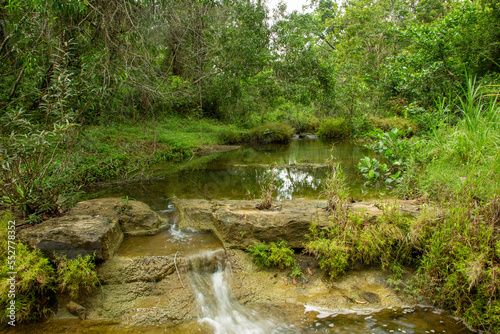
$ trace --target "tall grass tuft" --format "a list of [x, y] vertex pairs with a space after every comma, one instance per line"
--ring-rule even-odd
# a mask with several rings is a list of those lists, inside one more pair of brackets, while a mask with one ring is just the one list
[[[467, 83], [463, 88], [463, 95], [453, 99], [442, 99], [436, 102], [437, 114], [429, 128], [428, 138], [415, 138], [410, 141], [409, 150], [407, 155], [408, 161], [407, 173], [401, 185], [400, 189], [404, 196], [413, 197], [427, 193], [434, 199], [447, 202], [460, 195], [465, 199], [475, 197], [487, 201], [500, 192], [500, 106], [497, 93], [492, 94], [490, 90], [499, 88], [494, 86], [482, 86], [476, 83], [475, 78], [468, 78]], [[458, 119], [452, 124], [452, 114], [458, 115]], [[459, 103], [453, 104], [449, 102], [454, 100]]]
[[327, 210], [337, 213], [345, 213], [349, 197], [349, 190], [346, 183], [346, 177], [339, 163], [334, 156], [334, 146], [332, 146], [329, 159], [327, 160], [328, 170], [327, 176], [322, 184], [323, 189], [320, 195], [326, 197], [327, 201]]

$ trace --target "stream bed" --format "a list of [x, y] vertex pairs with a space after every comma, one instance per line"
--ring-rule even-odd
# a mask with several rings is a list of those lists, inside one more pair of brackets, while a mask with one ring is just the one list
[[[300, 198], [317, 199], [321, 191], [321, 181], [326, 174], [325, 160], [330, 156], [330, 145], [313, 138], [294, 139], [290, 144], [255, 148], [244, 148], [203, 158], [174, 173], [165, 173], [160, 181], [115, 187], [94, 192], [93, 197], [126, 197], [147, 203], [170, 223], [169, 227], [152, 236], [126, 237], [115, 256], [117, 263], [132, 263], [140, 261], [148, 265], [158, 259], [167, 263], [167, 257], [180, 254], [187, 262], [183, 276], [188, 281], [179, 283], [173, 273], [169, 279], [176, 284], [189, 285], [193, 297], [185, 296], [189, 305], [197, 309], [198, 318], [177, 323], [157, 318], [154, 324], [129, 325], [120, 318], [106, 320], [51, 319], [41, 323], [0, 330], [7, 333], [97, 333], [190, 333], [241, 334], [320, 333], [375, 333], [380, 334], [403, 333], [472, 333], [461, 322], [432, 307], [422, 306], [381, 308], [377, 309], [348, 307], [341, 311], [317, 306], [313, 294], [301, 296], [302, 303], [290, 302], [256, 302], [242, 301], [242, 294], [234, 292], [235, 280], [232, 265], [227, 259], [227, 251], [213, 233], [178, 229], [178, 213], [170, 198], [201, 199], [254, 199], [260, 196], [259, 180], [264, 172], [269, 171], [276, 163], [276, 177], [279, 182], [276, 200], [291, 200]], [[384, 184], [371, 189], [364, 185], [364, 180], [357, 170], [359, 159], [366, 155], [375, 156], [369, 149], [347, 142], [340, 142], [335, 144], [334, 155], [343, 167], [353, 199], [362, 200], [391, 197]], [[175, 293], [186, 294], [180, 287], [174, 288], [171, 282], [158, 282], [154, 280], [145, 283], [127, 282], [142, 287], [151, 286], [157, 291], [138, 304], [144, 314], [158, 310], [162, 304], [162, 298]], [[272, 275], [265, 272], [260, 279], [280, 293], [284, 288], [280, 273]], [[297, 293], [301, 287], [293, 287], [290, 282], [288, 293]], [[107, 304], [117, 303], [118, 298], [111, 298]], [[275, 284], [269, 283], [279, 274]], [[318, 275], [309, 279], [322, 280]], [[310, 281], [304, 279], [301, 284], [306, 284]], [[175, 269], [182, 278], [175, 262]]]

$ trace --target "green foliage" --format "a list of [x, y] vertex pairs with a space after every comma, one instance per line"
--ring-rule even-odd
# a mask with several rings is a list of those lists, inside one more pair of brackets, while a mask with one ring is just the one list
[[[56, 301], [54, 296], [54, 292], [69, 292], [71, 297], [77, 298], [82, 290], [89, 290], [98, 283], [92, 256], [80, 257], [74, 260], [59, 259], [56, 270], [53, 264], [37, 249], [33, 250], [22, 243], [15, 241], [15, 270], [10, 269], [8, 258], [12, 253], [0, 252], [0, 280], [0, 318], [2, 323], [7, 321], [7, 306], [9, 302], [10, 281], [7, 280], [13, 277], [9, 272], [15, 272], [15, 284], [16, 323], [31, 322], [50, 315], [50, 309]], [[0, 212], [0, 246], [6, 250], [13, 243], [7, 244], [8, 221], [14, 219], [9, 212]]]
[[61, 257], [57, 259], [57, 280], [58, 288], [63, 292], [68, 292], [72, 298], [76, 298], [81, 294], [83, 290], [91, 291], [98, 283], [97, 275], [95, 269], [94, 256], [87, 255], [83, 257], [79, 254], [76, 259], [71, 260], [67, 260], [65, 256]]
[[350, 136], [350, 128], [348, 122], [343, 118], [338, 118], [334, 119], [330, 119], [323, 121], [319, 127], [317, 134], [322, 139], [328, 140], [335, 139], [339, 139], [346, 138]]
[[395, 128], [400, 129], [400, 135], [402, 131], [406, 136], [411, 136], [417, 133], [419, 129], [417, 124], [409, 119], [400, 117], [395, 117], [385, 118], [374, 116], [369, 117], [369, 121], [371, 125], [374, 129], [378, 129], [384, 132], [388, 132]]
[[384, 214], [374, 221], [364, 221], [361, 215], [345, 212], [343, 216], [338, 216], [332, 219], [328, 228], [320, 229], [315, 225], [311, 226], [310, 233], [307, 237], [308, 241], [305, 248], [307, 252], [316, 256], [319, 260], [319, 265], [333, 278], [342, 274], [357, 261], [366, 264], [379, 264], [385, 269], [390, 269], [395, 264], [408, 264], [413, 262], [411, 240], [406, 237], [410, 231], [410, 220], [402, 214], [397, 206], [386, 205], [384, 209]]
[[[6, 251], [0, 252], [0, 276], [1, 280], [0, 285], [0, 305], [1, 309], [0, 318], [2, 323], [8, 321], [7, 315], [8, 313], [7, 306], [10, 301], [9, 294], [12, 282], [7, 280], [13, 277], [8, 273], [14, 271], [18, 273], [14, 276], [15, 282], [16, 323], [27, 322], [49, 315], [49, 306], [54, 300], [53, 296], [54, 286], [54, 276], [55, 272], [48, 259], [44, 258], [39, 250], [29, 250], [27, 246], [21, 243], [16, 242], [14, 247], [15, 253], [7, 253], [8, 246], [6, 232], [8, 231], [8, 221], [14, 218], [8, 213], [2, 211], [0, 219], [0, 225], [1, 233], [0, 246]], [[11, 256], [15, 254], [15, 270], [10, 270], [9, 265], [8, 256]], [[12, 247], [12, 242], [8, 244]]]
[[362, 158], [358, 164], [358, 168], [363, 175], [368, 181], [367, 182], [371, 183], [375, 183], [381, 176], [385, 179], [387, 173], [389, 169], [386, 163], [381, 164], [378, 159], [365, 156], [366, 157]]
[[276, 266], [283, 270], [287, 268], [293, 268], [292, 272], [296, 276], [300, 276], [301, 272], [297, 266], [296, 261], [293, 257], [294, 252], [283, 240], [276, 243], [271, 241], [268, 245], [264, 242], [258, 242], [250, 246], [247, 250], [256, 264], [261, 267], [267, 267]]
[[38, 126], [29, 120], [30, 115], [21, 109], [14, 112], [6, 112], [0, 120], [2, 127], [1, 135], [2, 145], [0, 153], [2, 160], [0, 171], [0, 202], [10, 207], [20, 210], [25, 217], [41, 216], [42, 214], [57, 215], [59, 211], [59, 206], [57, 202], [60, 193], [64, 190], [66, 173], [70, 173], [69, 162], [70, 151], [64, 153], [60, 150], [67, 146], [71, 141], [73, 134], [71, 120], [63, 116], [54, 123], [52, 129]]
[[367, 183], [374, 183], [381, 179], [388, 184], [394, 183], [400, 183], [402, 180], [402, 170], [399, 168], [403, 168], [405, 162], [404, 158], [406, 153], [408, 144], [402, 137], [402, 132], [395, 128], [388, 132], [381, 133], [376, 131], [374, 137], [369, 147], [381, 154], [387, 159], [389, 165], [385, 163], [380, 163], [378, 159], [365, 156], [358, 164], [358, 168], [365, 178], [368, 180]]
[[349, 190], [346, 183], [346, 178], [339, 162], [336, 162], [333, 154], [334, 146], [332, 146], [330, 158], [327, 162], [328, 168], [327, 176], [322, 184], [322, 190], [321, 195], [327, 198], [327, 210], [339, 214], [345, 214], [349, 197]]
[[252, 142], [259, 143], [267, 144], [272, 143], [285, 143], [289, 142], [294, 132], [292, 128], [289, 125], [280, 123], [267, 123], [267, 124], [251, 129], [249, 133], [250, 139]]
[[500, 109], [494, 96], [490, 96], [485, 88], [476, 84], [470, 78], [458, 105], [448, 104], [443, 100], [437, 102], [438, 114], [458, 114], [462, 117], [456, 123], [451, 125], [441, 119], [436, 119], [430, 127], [429, 139], [418, 138], [408, 141], [404, 156], [407, 162], [406, 174], [400, 188], [401, 193], [405, 196], [421, 196], [426, 193], [433, 199], [448, 201], [460, 194], [466, 199], [474, 196], [486, 200], [491, 199], [500, 191], [498, 175], [500, 168], [500, 158], [498, 154], [500, 131], [498, 124]]
[[438, 219], [420, 219], [413, 227], [413, 234], [419, 236], [418, 248], [423, 254], [413, 284], [418, 293], [428, 298], [441, 307], [453, 310], [455, 316], [463, 318], [471, 326], [485, 330], [496, 332], [500, 329], [500, 321], [497, 314], [499, 292], [498, 291], [500, 264], [496, 255], [497, 239], [494, 235], [493, 221], [498, 221], [498, 198], [482, 208], [473, 208], [458, 204], [448, 205], [449, 209]]

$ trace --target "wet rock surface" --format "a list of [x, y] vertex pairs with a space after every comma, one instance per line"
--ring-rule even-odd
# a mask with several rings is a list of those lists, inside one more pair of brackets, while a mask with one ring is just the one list
[[[222, 249], [213, 257], [208, 255], [199, 259], [183, 258], [171, 256], [127, 258], [116, 256], [98, 266], [98, 275], [102, 285], [81, 304], [87, 308], [86, 317], [91, 320], [120, 318], [122, 324], [138, 326], [151, 325], [161, 325], [172, 326], [196, 319], [200, 313], [188, 272], [201, 265], [212, 270], [213, 265], [204, 261], [220, 261], [224, 256], [227, 266], [227, 279], [235, 298], [241, 303], [252, 309], [258, 310], [264, 307], [264, 313], [273, 311], [280, 315], [286, 309], [301, 318], [306, 306], [340, 313], [346, 311], [370, 311], [390, 307], [401, 307], [406, 304], [387, 283], [388, 274], [378, 269], [354, 270], [335, 280], [329, 280], [319, 268], [315, 259], [304, 255], [298, 256], [298, 262], [304, 273], [304, 277], [297, 277], [295, 286], [287, 272], [281, 272], [277, 269], [263, 269], [256, 266], [252, 261], [249, 254], [239, 250], [230, 250], [226, 252]], [[307, 268], [314, 274], [308, 275]]]
[[[239, 201], [235, 200], [214, 201], [202, 200], [188, 200], [178, 199], [173, 201], [180, 213], [180, 228], [191, 227], [201, 230], [210, 230], [222, 240], [226, 247], [244, 249], [258, 241], [269, 242], [273, 241], [284, 240], [293, 248], [303, 247], [304, 237], [309, 231], [309, 227], [314, 223], [321, 227], [328, 226], [331, 214], [325, 210], [325, 201], [301, 200], [285, 201], [268, 210], [258, 210], [256, 207], [260, 200]], [[418, 215], [421, 207], [414, 201], [400, 201], [361, 202], [349, 204], [349, 210], [362, 214], [366, 220], [370, 220], [383, 214], [384, 205], [394, 205], [405, 214], [412, 215]]]
[[[182, 259], [177, 258], [174, 263], [174, 256], [123, 258], [116, 256], [114, 258], [101, 264], [96, 270], [102, 286], [86, 299], [85, 304], [88, 310], [87, 319], [108, 319], [121, 318], [123, 324], [130, 325], [142, 325], [163, 324], [176, 325], [182, 322], [195, 318], [197, 314], [197, 308]], [[176, 263], [179, 270], [174, 269]]]
[[243, 303], [260, 303], [306, 305], [338, 312], [349, 310], [354, 311], [375, 310], [390, 307], [401, 307], [407, 304], [389, 285], [387, 281], [389, 277], [388, 273], [376, 268], [349, 271], [348, 273], [334, 280], [328, 279], [313, 259], [306, 260], [307, 266], [314, 275], [310, 275], [303, 267], [304, 276], [296, 278], [296, 287], [292, 282], [292, 278], [287, 276], [288, 272], [281, 272], [277, 269], [272, 270], [258, 268], [251, 260], [247, 253], [237, 250], [229, 251], [233, 272], [233, 278], [230, 282], [237, 298]]

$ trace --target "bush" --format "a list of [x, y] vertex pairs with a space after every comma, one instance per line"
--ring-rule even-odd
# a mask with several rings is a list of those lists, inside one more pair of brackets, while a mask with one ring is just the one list
[[344, 212], [344, 216], [336, 215], [327, 229], [321, 230], [313, 224], [310, 229], [310, 234], [306, 236], [309, 240], [305, 248], [307, 252], [316, 256], [319, 260], [319, 265], [333, 278], [342, 274], [357, 261], [367, 264], [381, 264], [383, 269], [388, 269], [412, 262], [410, 240], [407, 236], [410, 230], [409, 219], [403, 216], [396, 206], [386, 206], [384, 210], [384, 215], [380, 217], [374, 222], [365, 222], [361, 215]]
[[[55, 293], [68, 291], [71, 297], [78, 298], [80, 291], [92, 289], [98, 282], [95, 270], [95, 265], [91, 256], [80, 257], [74, 260], [60, 259], [56, 270], [54, 265], [37, 249], [33, 250], [18, 241], [14, 245], [8, 242], [7, 234], [9, 221], [13, 219], [10, 213], [0, 213], [0, 247], [5, 250], [15, 248], [15, 258], [14, 271], [10, 265], [8, 256], [12, 255], [7, 252], [0, 252], [0, 324], [11, 320], [7, 317], [8, 311], [7, 307], [12, 299], [9, 295], [11, 285], [8, 279], [15, 277], [15, 293], [16, 323], [30, 322], [48, 316], [51, 308], [56, 301], [54, 295]], [[16, 272], [15, 276], [8, 272]]]
[[320, 138], [325, 140], [338, 139], [346, 138], [350, 136], [350, 128], [348, 122], [343, 118], [337, 118], [335, 119], [330, 119], [325, 121], [320, 125], [317, 133]]
[[257, 265], [262, 268], [267, 267], [276, 266], [283, 270], [287, 268], [292, 268], [292, 272], [293, 276], [300, 276], [301, 272], [296, 263], [296, 261], [293, 257], [294, 251], [282, 240], [276, 243], [272, 242], [268, 244], [264, 242], [258, 242], [249, 247], [247, 251], [251, 253], [252, 258]]
[[312, 115], [297, 113], [290, 116], [288, 120], [289, 124], [294, 128], [296, 133], [315, 133], [318, 129], [320, 125], [320, 120], [316, 116]]
[[414, 122], [408, 119], [400, 117], [396, 117], [384, 118], [376, 116], [369, 117], [369, 121], [372, 127], [376, 129], [382, 130], [384, 132], [388, 132], [393, 129], [396, 128], [405, 132], [407, 136], [412, 136], [417, 133], [419, 129], [418, 125]]
[[270, 143], [288, 143], [293, 135], [294, 133], [293, 128], [287, 124], [277, 123], [268, 123], [264, 125], [254, 128], [249, 132], [249, 136], [251, 141], [257, 143], [269, 144]]
[[231, 129], [222, 129], [218, 134], [218, 142], [222, 144], [232, 145], [241, 144], [249, 141], [249, 137], [248, 132], [244, 131], [240, 131]]

